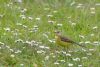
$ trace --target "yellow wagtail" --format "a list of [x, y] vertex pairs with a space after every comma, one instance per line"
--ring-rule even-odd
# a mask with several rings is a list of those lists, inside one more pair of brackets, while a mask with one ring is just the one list
[[62, 34], [58, 31], [55, 31], [55, 39], [56, 41], [55, 42], [59, 45], [65, 48], [68, 48], [72, 46], [73, 45], [77, 45], [83, 47], [84, 47], [84, 46], [76, 42], [75, 42], [72, 40], [66, 37], [60, 35]]

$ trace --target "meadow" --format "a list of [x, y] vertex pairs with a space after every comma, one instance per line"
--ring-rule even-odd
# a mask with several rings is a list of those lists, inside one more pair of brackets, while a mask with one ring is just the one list
[[[0, 0], [0, 67], [100, 67], [100, 0]], [[70, 49], [72, 50], [63, 50], [63, 48], [58, 46], [55, 42], [55, 36], [54, 31], [56, 30], [60, 30], [62, 33], [62, 35], [66, 36], [77, 42], [81, 43], [79, 44], [84, 44], [87, 48], [80, 47], [78, 46], [73, 46], [75, 47]]]

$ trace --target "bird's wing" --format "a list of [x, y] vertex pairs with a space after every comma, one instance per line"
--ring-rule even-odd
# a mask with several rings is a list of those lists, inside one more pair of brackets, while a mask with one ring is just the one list
[[66, 37], [60, 36], [61, 41], [70, 43], [74, 43], [75, 42]]
[[71, 43], [75, 44], [82, 47], [86, 47], [78, 43], [73, 41], [66, 37], [60, 36], [61, 41]]

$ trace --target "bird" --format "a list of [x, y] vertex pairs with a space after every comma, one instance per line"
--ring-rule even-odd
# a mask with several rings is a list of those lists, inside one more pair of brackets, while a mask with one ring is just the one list
[[81, 47], [86, 47], [74, 41], [67, 37], [62, 36], [60, 31], [55, 31], [55, 43], [58, 44], [58, 45], [68, 49], [72, 46], [75, 45], [73, 46], [77, 45]]

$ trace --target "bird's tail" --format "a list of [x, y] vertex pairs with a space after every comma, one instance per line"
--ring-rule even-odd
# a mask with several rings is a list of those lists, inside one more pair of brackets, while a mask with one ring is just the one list
[[82, 44], [80, 44], [76, 42], [74, 42], [75, 44], [81, 47], [82, 47], [86, 48], [87, 47]]

